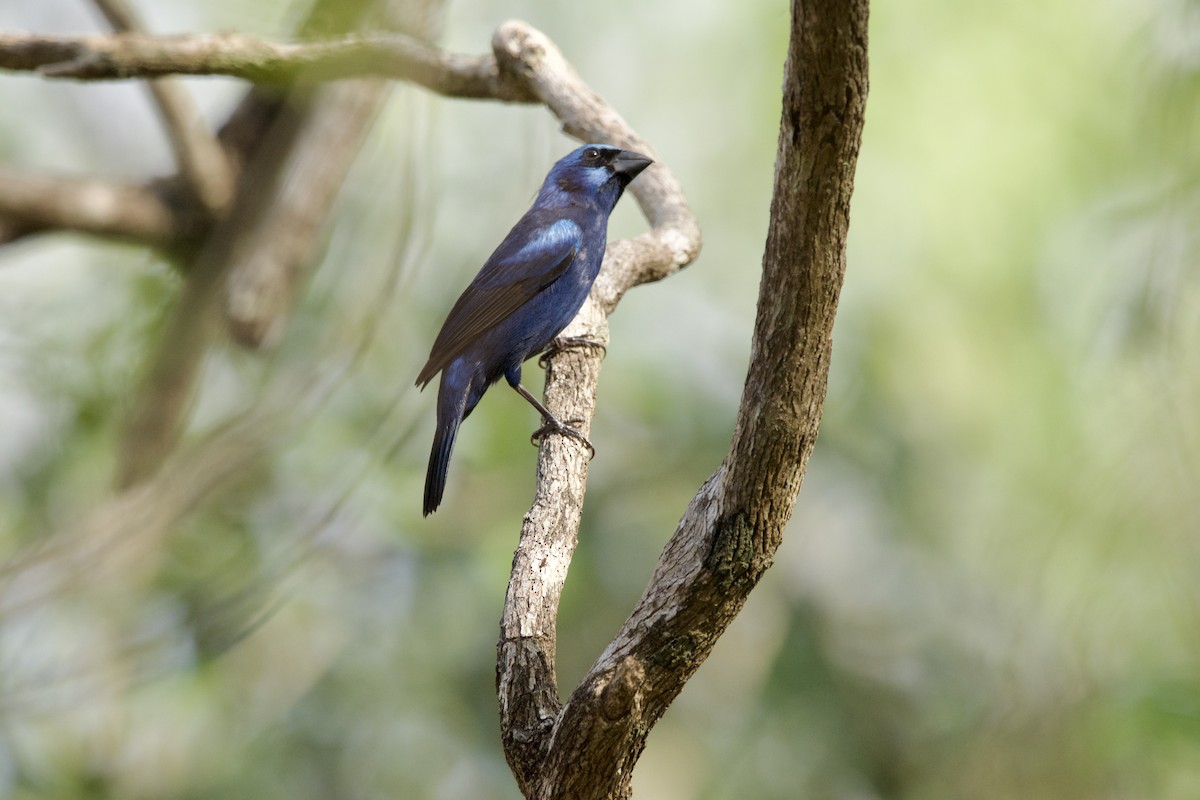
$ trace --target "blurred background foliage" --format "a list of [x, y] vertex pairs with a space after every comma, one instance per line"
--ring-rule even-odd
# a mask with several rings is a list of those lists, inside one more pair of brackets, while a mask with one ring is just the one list
[[[748, 606], [652, 735], [634, 778], [637, 796], [670, 800], [742, 798], [1196, 798], [1200, 791], [1200, 5], [1192, 0], [1022, 0], [991, 4], [916, 0], [874, 4], [871, 31], [872, 85], [852, 216], [849, 262], [823, 430], [787, 541]], [[534, 418], [513, 393], [491, 394], [463, 430], [443, 511], [424, 521], [418, 507], [435, 399], [411, 384], [447, 307], [528, 202], [548, 165], [571, 146], [543, 110], [438, 99], [398, 86], [344, 191], [319, 271], [281, 347], [263, 356], [227, 347], [210, 355], [183, 462], [139, 497], [115, 506], [110, 488], [120, 426], [180, 281], [148, 252], [62, 233], [0, 250], [0, 796], [16, 798], [517, 798], [498, 741], [493, 681], [497, 624], [517, 529], [532, 493]], [[560, 617], [560, 680], [572, 686], [628, 613], [687, 500], [725, 454], [746, 366], [771, 183], [788, 12], [784, 2], [724, 4], [610, 2], [599, 8], [516, 0], [456, 0], [447, 6], [444, 43], [456, 51], [483, 52], [500, 20], [521, 16], [546, 31], [679, 175], [705, 229], [705, 253], [686, 273], [631, 293], [616, 315], [601, 387], [587, 509]], [[79, 85], [0, 75], [0, 160], [21, 168], [141, 179], [173, 169], [142, 86]], [[299, 13], [288, 0], [136, 3], [153, 30], [286, 34]], [[6, 0], [0, 27], [50, 32], [97, 30], [100, 19], [84, 0]], [[205, 456], [220, 465], [246, 437], [267, 442], [223, 491], [197, 506], [179, 498]], [[233, 80], [188, 80], [215, 125], [241, 93]], [[614, 235], [636, 234], [643, 224], [629, 201], [615, 215]], [[88, 536], [99, 514], [118, 520], [117, 536]]]

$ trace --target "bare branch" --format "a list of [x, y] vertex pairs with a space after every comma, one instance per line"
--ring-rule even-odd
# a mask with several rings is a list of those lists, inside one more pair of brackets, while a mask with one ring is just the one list
[[121, 32], [143, 32], [143, 27], [140, 23], [134, 10], [123, 0], [93, 0], [93, 3], [105, 18], [114, 31]]
[[322, 87], [320, 102], [292, 148], [285, 173], [305, 176], [304, 181], [286, 181], [280, 185], [256, 232], [255, 241], [234, 267], [226, 289], [226, 313], [232, 334], [241, 343], [252, 348], [278, 341], [299, 289], [309, 273], [325, 221], [347, 173], [387, 94], [388, 85], [380, 81], [360, 81]]
[[[551, 740], [569, 730], [584, 735], [576, 725], [577, 716], [561, 717], [555, 669], [557, 610], [570, 560], [577, 542], [588, 468], [587, 455], [580, 444], [562, 437], [547, 437], [540, 448], [535, 499], [524, 521], [507, 592], [498, 648], [497, 685], [500, 704], [502, 736], [507, 756], [523, 792], [530, 797], [552, 782], [548, 758], [562, 759], [563, 750], [551, 749]], [[691, 262], [700, 251], [700, 232], [679, 185], [666, 166], [657, 162], [630, 187], [653, 229], [638, 238], [611, 244], [589, 301], [564, 335], [580, 336], [603, 343], [608, 342], [608, 316], [626, 290], [640, 283], [665, 277]], [[546, 35], [521, 22], [506, 22], [493, 35], [493, 49], [502, 74], [521, 84], [559, 118], [565, 131], [579, 140], [609, 142], [653, 155], [653, 150], [609, 105], [589, 88]], [[549, 362], [545, 389], [547, 407], [562, 418], [582, 421], [578, 428], [586, 435], [590, 430], [600, 369], [600, 352], [588, 348], [561, 353]], [[606, 730], [605, 742], [625, 742], [611, 723], [596, 727], [588, 722], [588, 731]], [[607, 708], [627, 693], [602, 693]], [[639, 669], [622, 673], [618, 686], [642, 674]]]
[[[179, 82], [170, 78], [161, 78], [149, 81], [148, 85], [161, 117], [181, 174], [209, 213], [216, 214], [223, 210], [231, 200], [234, 184], [234, 175], [228, 159], [216, 139], [205, 125], [198, 110], [187, 91]], [[115, 31], [130, 33], [142, 32], [142, 28], [133, 10], [125, 0], [93, 0]]]
[[[153, 36], [137, 33], [84, 36], [50, 36], [20, 33], [0, 33], [0, 69], [37, 72], [46, 76], [96, 80], [163, 76], [175, 74], [236, 76], [267, 83], [317, 83], [331, 78], [376, 75], [410, 81], [445, 96], [529, 103], [537, 101], [525, 83], [500, 74], [494, 55], [475, 56], [449, 53], [416, 38], [399, 33], [344, 37], [303, 44], [280, 44], [232, 33], [203, 36]], [[0, 206], [0, 245], [44, 230], [65, 229], [134, 240], [167, 250], [192, 241], [213, 221], [211, 212], [193, 207], [185, 193], [190, 180], [184, 175], [150, 183], [141, 199], [133, 195], [135, 188], [96, 180], [75, 182], [89, 189], [89, 197], [130, 193], [132, 219], [93, 219], [65, 192], [57, 196], [62, 206], [40, 201], [27, 209], [16, 199]], [[220, 135], [226, 161], [237, 171], [266, 123], [257, 110], [266, 99], [258, 94], [245, 115], [240, 111]], [[231, 319], [247, 318], [246, 298], [258, 290], [240, 279], [231, 307]], [[175, 213], [178, 218], [168, 225], [160, 217], [150, 226], [147, 199], [158, 193], [172, 201], [157, 210]], [[269, 325], [245, 320], [237, 328], [247, 342], [264, 335]], [[207, 175], [209, 158], [190, 147], [187, 162], [180, 158], [181, 170], [189, 171], [188, 162]], [[271, 292], [275, 299], [261, 301], [262, 308], [278, 302], [290, 291], [280, 282]], [[276, 319], [278, 314], [263, 313], [265, 319]], [[0, 184], [0, 196], [9, 190]], [[220, 194], [219, 186], [210, 199]]]
[[[214, 226], [215, 216], [199, 203], [183, 176], [159, 177], [139, 186], [112, 180], [26, 174], [0, 166], [0, 246], [37, 233], [65, 230], [138, 243], [170, 253], [194, 254]], [[217, 134], [217, 139], [232, 167], [240, 173], [286, 103], [287, 97], [278, 91], [253, 89], [246, 96]], [[175, 261], [187, 272], [186, 259]]]
[[317, 82], [346, 77], [379, 77], [410, 81], [444, 96], [534, 103], [534, 98], [520, 85], [500, 77], [494, 57], [450, 54], [418, 39], [398, 33], [357, 35], [306, 43], [276, 43], [237, 33], [202, 35], [151, 36], [129, 33], [106, 36], [48, 36], [8, 32], [0, 35], [0, 69], [38, 72], [46, 77], [97, 80], [161, 77], [167, 75], [225, 75], [262, 83]]
[[[664, 551], [650, 583], [625, 625], [561, 709], [554, 683], [554, 620], [566, 566], [575, 543], [587, 465], [578, 445], [554, 436], [542, 446], [537, 493], [516, 554], [499, 647], [498, 683], [506, 750], [524, 794], [532, 798], [628, 798], [631, 772], [648, 732], [708, 654], [770, 563], [792, 510], [817, 433], [826, 386], [831, 330], [844, 270], [849, 201], [864, 114], [867, 80], [867, 0], [794, 0], [774, 195], [751, 366], [728, 459], [697, 493]], [[681, 196], [659, 175], [637, 197], [656, 229], [628, 244], [615, 245], [581, 321], [590, 336], [607, 334], [605, 314], [629, 286], [669, 274], [698, 246]], [[556, 53], [535, 45], [514, 69], [535, 82], [538, 68], [557, 73], [562, 80], [536, 83], [535, 93], [564, 118], [565, 127], [592, 137], [600, 129], [624, 145], [637, 141], [621, 120], [590, 93], [577, 95], [554, 88], [572, 82], [573, 73], [555, 69]], [[557, 357], [547, 378], [547, 406], [570, 417], [590, 410], [599, 365], [588, 351]], [[495, 47], [504, 70], [503, 41]]]
[[[237, 264], [254, 260], [257, 253], [275, 246], [260, 234], [275, 216], [272, 207], [277, 188], [301, 141], [312, 145], [311, 126], [328, 127], [327, 99], [341, 92], [366, 91], [363, 85], [340, 87], [297, 87], [286, 93], [252, 90], [221, 131], [221, 138], [241, 167], [236, 198], [230, 211], [217, 222], [193, 257], [188, 276], [159, 348], [151, 360], [148, 373], [124, 432], [116, 480], [118, 488], [127, 488], [152, 476], [167, 458], [179, 439], [205, 354], [221, 332], [221, 315], [228, 277]], [[337, 12], [341, 0], [318, 0], [301, 26], [302, 30], [332, 12], [333, 25], [355, 25], [366, 7], [351, 15]], [[344, 120], [342, 124], [367, 126], [372, 114]], [[320, 226], [311, 223], [303, 232], [312, 239], [319, 235]], [[335, 162], [349, 164], [351, 159], [326, 153]], [[342, 142], [348, 146], [356, 141], [350, 133]], [[382, 102], [383, 93], [375, 92], [374, 102]], [[374, 0], [380, 9], [389, 0]], [[294, 179], [303, 183], [308, 176], [301, 174]]]
[[122, 184], [106, 180], [84, 179], [24, 173], [0, 166], [0, 217], [4, 222], [0, 243], [46, 229], [63, 229], [165, 247], [194, 236], [202, 221], [186, 211], [186, 205], [174, 202], [172, 187], [162, 181], [147, 185]]
[[[506, 597], [496, 666], [505, 753], [526, 797], [624, 797], [646, 734], [707, 654], [769, 564], [794, 502], [819, 423], [829, 359], [829, 336], [844, 268], [848, 207], [865, 103], [867, 0], [795, 0], [775, 189], [751, 368], [730, 455], [690, 504], [633, 615], [563, 706], [555, 675], [556, 614], [566, 573], [577, 539], [588, 468], [585, 452], [573, 440], [548, 436], [539, 452], [537, 494], [524, 522]], [[653, 155], [653, 151], [606, 102], [590, 91], [548, 38], [523, 23], [507, 22], [496, 31], [492, 56], [450, 55], [417, 40], [397, 35], [351, 37], [303, 44], [278, 44], [238, 35], [155, 37], [129, 34], [107, 37], [45, 37], [0, 34], [0, 67], [87, 80], [186, 74], [223, 74], [264, 82], [313, 81], [369, 74], [407, 80], [448, 96], [542, 103], [579, 139], [611, 142]], [[567, 333], [607, 341], [607, 316], [630, 287], [667, 276], [693, 261], [700, 248], [699, 230], [674, 177], [661, 162], [645, 172], [631, 189], [652, 227], [645, 235], [612, 244], [592, 296]], [[549, 364], [546, 386], [547, 407], [589, 432], [600, 366], [596, 350], [560, 352]], [[230, 299], [234, 320], [241, 295], [259, 310], [244, 323], [250, 339], [261, 340], [289, 301], [264, 300], [263, 276], [290, 298], [294, 284], [278, 278], [297, 257], [290, 251], [271, 256]], [[194, 285], [198, 312], [170, 347], [192, 342], [185, 357], [192, 375], [208, 334], [212, 302], [227, 267], [202, 270]], [[210, 241], [212, 263], [233, 264], [249, 240], [215, 232]], [[184, 393], [166, 379], [146, 396], [162, 401], [177, 427]], [[176, 354], [165, 348], [157, 364], [166, 366]], [[260, 203], [250, 203], [256, 219], [264, 213]]]
[[[151, 36], [139, 33], [84, 36], [48, 36], [20, 33], [0, 33], [0, 69], [37, 72], [48, 76], [95, 80], [164, 76], [176, 74], [227, 75], [270, 83], [314, 83], [337, 77], [376, 75], [410, 81], [445, 96], [529, 103], [538, 102], [528, 83], [500, 72], [494, 54], [475, 56], [449, 53], [416, 38], [397, 33], [345, 37], [302, 44], [280, 44], [232, 33], [203, 36]], [[179, 156], [183, 176], [154, 182], [139, 198], [134, 187], [91, 181], [61, 182], [64, 188], [76, 185], [89, 189], [88, 197], [129, 195], [131, 219], [92, 219], [66, 192], [55, 196], [62, 205], [40, 202], [26, 209], [16, 198], [0, 207], [0, 244], [43, 230], [63, 229], [136, 240], [155, 247], [172, 248], [193, 239], [211, 220], [209, 209], [190, 208], [184, 189], [200, 174], [215, 174], [204, 146], [187, 145]], [[240, 123], [220, 136], [225, 152], [221, 162], [240, 170], [247, 148], [253, 144], [262, 125], [255, 122], [245, 136]], [[231, 306], [231, 318], [245, 319], [247, 292], [260, 291], [241, 282]], [[170, 198], [170, 205], [158, 205], [157, 212], [175, 213], [179, 217], [169, 224], [159, 215], [151, 226], [150, 201], [156, 193]], [[264, 335], [268, 325], [246, 320], [237, 324], [248, 342]], [[210, 201], [219, 200], [221, 179], [206, 193]], [[186, 119], [174, 124], [179, 131], [189, 126]], [[652, 181], [652, 175], [643, 175], [639, 183]], [[263, 299], [263, 308], [279, 301]], [[117, 12], [117, 22], [130, 22]], [[556, 110], [564, 119], [571, 112]], [[0, 184], [0, 196], [9, 190]]]

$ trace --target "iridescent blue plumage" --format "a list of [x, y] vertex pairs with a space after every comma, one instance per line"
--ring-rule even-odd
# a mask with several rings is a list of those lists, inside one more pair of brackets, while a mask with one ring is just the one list
[[441, 371], [437, 409], [437, 426], [426, 477], [424, 515], [431, 513], [441, 504], [449, 460], [460, 422], [470, 414], [488, 387], [502, 377], [539, 410], [550, 430], [580, 436], [557, 420], [520, 385], [522, 363], [551, 344], [581, 308], [601, 266], [606, 245], [608, 218], [627, 184], [652, 162], [646, 156], [595, 143], [578, 149], [554, 164], [533, 204], [491, 256], [451, 310], [416, 381], [422, 389]]

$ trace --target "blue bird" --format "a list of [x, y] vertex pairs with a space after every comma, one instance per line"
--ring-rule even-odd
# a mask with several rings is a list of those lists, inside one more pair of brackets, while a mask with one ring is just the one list
[[592, 449], [583, 435], [559, 421], [521, 383], [521, 363], [547, 349], [580, 310], [599, 271], [606, 248], [608, 218], [628, 184], [653, 161], [639, 153], [593, 143], [580, 148], [561, 159], [550, 170], [531, 208], [513, 227], [451, 309], [415, 382], [422, 389], [440, 372], [436, 428], [426, 476], [423, 513], [427, 516], [439, 507], [445, 489], [448, 465], [459, 426], [477, 405], [487, 388], [502, 377], [543, 416], [543, 425], [533, 437], [553, 433], [574, 436]]

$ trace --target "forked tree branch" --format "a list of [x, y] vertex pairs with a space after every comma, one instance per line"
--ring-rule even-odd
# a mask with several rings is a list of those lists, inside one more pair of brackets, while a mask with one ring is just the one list
[[[557, 611], [570, 561], [577, 543], [588, 469], [587, 454], [576, 440], [549, 436], [541, 444], [535, 495], [531, 509], [524, 519], [506, 597], [498, 645], [497, 680], [503, 742], [508, 760], [526, 797], [536, 797], [558, 784], [551, 766], [553, 737], [580, 734], [563, 716], [555, 669]], [[698, 254], [701, 242], [699, 228], [677, 181], [666, 166], [656, 162], [629, 187], [653, 228], [639, 237], [611, 244], [588, 303], [565, 333], [604, 343], [608, 341], [608, 316], [627, 290], [641, 283], [662, 279], [690, 263]], [[585, 84], [555, 46], [544, 35], [519, 23], [506, 23], [495, 34], [492, 45], [502, 75], [521, 81], [560, 121], [565, 131], [579, 140], [610, 142], [655, 157], [653, 149], [606, 103]], [[601, 356], [595, 347], [564, 351], [549, 361], [545, 389], [547, 406], [562, 419], [578, 420], [586, 436], [594, 411]], [[616, 684], [634, 692], [637, 682], [635, 669]], [[612, 764], [602, 752], [589, 752], [585, 758], [594, 765]]]
[[[522, 791], [529, 798], [627, 798], [631, 773], [648, 732], [712, 648], [774, 556], [792, 509], [817, 432], [826, 384], [832, 323], [843, 274], [848, 211], [867, 89], [866, 38], [867, 0], [794, 0], [775, 188], [751, 365], [729, 456], [692, 502], [666, 547], [651, 582], [628, 621], [563, 705], [555, 676], [557, 606], [577, 539], [588, 466], [583, 449], [565, 437], [547, 437], [539, 453], [537, 490], [514, 557], [498, 645], [497, 680], [504, 748]], [[622, 118], [586, 86], [547, 37], [520, 22], [499, 27], [489, 56], [459, 56], [402, 36], [355, 37], [307, 44], [278, 45], [236, 35], [197, 37], [41, 37], [0, 34], [0, 67], [89, 80], [179, 74], [226, 74], [262, 81], [315, 80], [370, 74], [409, 80], [448, 96], [543, 103], [560, 119], [566, 132], [582, 140], [607, 141], [655, 155]], [[630, 188], [653, 227], [638, 238], [612, 243], [589, 302], [567, 333], [607, 341], [607, 318], [628, 288], [667, 276], [691, 262], [700, 250], [699, 230], [677, 182], [661, 162], [649, 169]], [[551, 411], [589, 427], [600, 366], [598, 351], [582, 349], [561, 352], [550, 361], [545, 394]]]
[[[793, 0], [776, 176], [750, 368], [728, 457], [696, 495], [664, 550], [651, 581], [629, 619], [566, 702], [560, 706], [554, 676], [554, 622], [558, 594], [574, 544], [587, 466], [580, 446], [556, 436], [543, 444], [534, 507], [526, 518], [506, 602], [498, 674], [506, 750], [527, 798], [628, 798], [632, 771], [649, 731], [708, 654], [770, 564], [790, 517], [817, 434], [827, 383], [832, 327], [844, 271], [850, 200], [867, 96], [867, 0]], [[597, 363], [589, 350], [572, 355], [561, 375], [557, 359], [547, 378], [547, 402], [555, 412], [592, 411]], [[592, 298], [609, 307], [637, 278], [641, 265], [658, 263], [634, 245], [615, 246]], [[583, 318], [590, 335], [607, 333], [600, 307], [587, 306]], [[639, 198], [652, 220], [660, 186], [649, 180]], [[678, 242], [668, 227], [646, 237], [653, 249]]]

